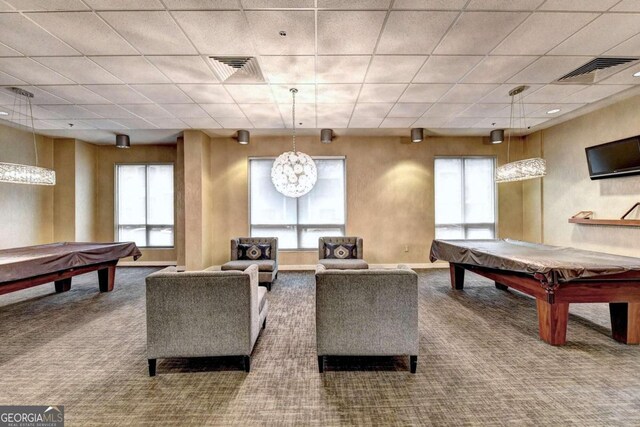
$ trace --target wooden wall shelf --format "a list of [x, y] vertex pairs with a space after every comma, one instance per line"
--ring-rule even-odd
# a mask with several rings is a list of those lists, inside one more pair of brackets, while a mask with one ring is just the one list
[[640, 227], [640, 219], [625, 219], [632, 211], [640, 206], [640, 201], [633, 206], [619, 219], [597, 219], [591, 218], [593, 211], [582, 211], [571, 217], [568, 221], [569, 223], [593, 225], [619, 226], [636, 227]]

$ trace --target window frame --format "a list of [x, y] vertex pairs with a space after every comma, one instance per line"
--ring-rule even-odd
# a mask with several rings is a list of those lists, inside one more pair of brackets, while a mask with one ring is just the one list
[[[342, 160], [344, 168], [344, 180], [343, 184], [344, 204], [344, 224], [302, 224], [298, 223], [294, 224], [252, 224], [251, 217], [251, 160], [270, 160], [275, 161], [277, 156], [252, 156], [247, 158], [247, 173], [248, 219], [248, 225], [249, 235], [251, 236], [253, 226], [265, 228], [275, 228], [296, 227], [297, 248], [278, 248], [279, 251], [288, 252], [316, 252], [318, 248], [301, 248], [301, 232], [302, 228], [340, 228], [344, 236], [346, 236], [346, 230], [348, 210], [347, 203], [348, 199], [347, 194], [347, 156], [311, 156], [313, 160]], [[299, 206], [299, 198], [296, 198], [296, 218], [298, 218]]]
[[[499, 188], [498, 184], [495, 180], [495, 172], [498, 160], [497, 155], [436, 155], [433, 160], [434, 194], [433, 192], [434, 235], [434, 239], [437, 239], [436, 232], [438, 226], [462, 226], [466, 237], [468, 226], [474, 226], [491, 225], [491, 223], [485, 223], [437, 224], [435, 221], [436, 207], [435, 198], [436, 186], [435, 181], [436, 177], [435, 170], [435, 164], [437, 159], [459, 159], [463, 160], [463, 172], [462, 181], [464, 186], [465, 171], [464, 173], [464, 159], [492, 159], [493, 163], [494, 197], [494, 239], [499, 239]], [[464, 239], [449, 239], [452, 240], [466, 240]], [[464, 203], [462, 203], [463, 208], [464, 210]], [[463, 190], [463, 197], [464, 195], [464, 188]]]
[[[173, 169], [173, 214], [174, 220], [173, 224], [152, 224], [151, 227], [172, 227], [173, 231], [173, 246], [138, 246], [139, 248], [147, 250], [159, 250], [176, 249], [176, 243], [176, 178], [175, 174], [176, 168], [174, 162], [134, 162], [130, 163], [114, 163], [114, 241], [119, 243], [119, 226], [121, 225], [118, 220], [119, 198], [118, 196], [119, 192], [118, 166], [145, 166], [145, 220], [148, 218], [148, 207], [147, 193], [148, 185], [148, 172], [147, 170], [149, 166], [164, 166], [171, 165]], [[145, 228], [145, 233], [147, 244], [149, 241], [149, 230], [150, 224], [123, 224], [127, 226], [139, 226]]]

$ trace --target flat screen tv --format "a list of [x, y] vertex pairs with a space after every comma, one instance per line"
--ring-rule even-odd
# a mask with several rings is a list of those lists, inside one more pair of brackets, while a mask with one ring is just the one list
[[640, 136], [633, 137], [585, 148], [590, 176], [592, 180], [630, 175], [640, 174]]

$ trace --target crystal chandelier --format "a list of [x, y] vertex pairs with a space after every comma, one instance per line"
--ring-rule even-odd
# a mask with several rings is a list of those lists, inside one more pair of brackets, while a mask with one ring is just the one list
[[296, 135], [295, 104], [295, 96], [298, 91], [295, 87], [290, 89], [293, 98], [292, 107], [293, 129], [293, 151], [286, 152], [282, 154], [274, 161], [271, 172], [271, 179], [277, 191], [288, 197], [296, 198], [304, 195], [312, 190], [317, 180], [317, 169], [315, 163], [311, 157], [304, 153], [296, 151], [295, 139]]
[[[56, 181], [55, 172], [50, 169], [38, 167], [38, 159], [35, 130], [33, 123], [33, 117], [31, 101], [33, 94], [25, 90], [14, 87], [9, 89], [14, 92], [16, 100], [20, 96], [26, 98], [25, 109], [26, 111], [28, 107], [28, 116], [25, 111], [25, 126], [28, 126], [27, 120], [30, 118], [30, 125], [33, 136], [33, 143], [35, 155], [35, 166], [20, 164], [0, 162], [0, 182], [37, 185], [55, 185]], [[12, 111], [12, 120], [14, 113]], [[14, 111], [15, 109], [15, 101], [14, 103]]]
[[522, 92], [528, 87], [524, 86], [519, 86], [509, 91], [511, 102], [510, 122], [507, 149], [508, 163], [496, 168], [496, 183], [519, 181], [544, 177], [546, 174], [546, 161], [541, 158], [533, 158], [510, 162], [510, 141], [513, 130], [515, 99], [516, 95], [520, 95], [519, 100], [519, 105], [521, 116], [521, 127], [526, 129], [525, 113]]

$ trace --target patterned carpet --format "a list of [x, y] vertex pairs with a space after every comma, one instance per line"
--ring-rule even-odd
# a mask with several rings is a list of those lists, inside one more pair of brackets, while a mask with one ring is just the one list
[[251, 374], [243, 373], [239, 358], [158, 361], [158, 377], [148, 378], [145, 347], [144, 277], [154, 269], [122, 268], [117, 271], [116, 291], [100, 295], [95, 273], [75, 278], [70, 292], [55, 295], [51, 284], [0, 297], [0, 335], [2, 342], [0, 357], [0, 404], [64, 404], [67, 425], [407, 425], [640, 425], [640, 347], [620, 345], [609, 337], [607, 305], [573, 305], [566, 347], [552, 347], [538, 340], [535, 304], [531, 299], [515, 292], [501, 292], [479, 276], [468, 274], [465, 292], [450, 291], [447, 270], [420, 272], [420, 352], [417, 375], [410, 375], [406, 358], [328, 358], [325, 375], [317, 372], [314, 324], [314, 275], [306, 272], [281, 272], [269, 296], [271, 305], [267, 326], [254, 350]]

